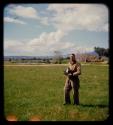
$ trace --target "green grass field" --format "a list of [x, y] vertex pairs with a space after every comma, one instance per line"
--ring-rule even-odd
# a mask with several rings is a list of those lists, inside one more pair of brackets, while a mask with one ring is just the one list
[[[41, 117], [42, 121], [101, 121], [106, 120], [109, 115], [109, 67], [107, 66], [97, 65], [91, 64], [93, 65], [83, 65], [82, 68], [82, 73], [80, 77], [80, 90], [79, 88], [80, 96], [80, 105], [78, 106], [68, 105], [64, 106], [63, 104], [64, 100], [64, 92], [63, 88], [64, 88], [65, 77], [63, 74], [63, 70], [67, 67], [65, 66], [24, 66], [26, 67], [18, 66], [14, 66], [4, 67], [4, 106], [5, 116], [13, 114], [14, 115], [16, 115], [19, 121], [25, 121], [29, 120], [30, 116], [37, 115]], [[71, 100], [73, 104], [72, 92], [71, 95]]]

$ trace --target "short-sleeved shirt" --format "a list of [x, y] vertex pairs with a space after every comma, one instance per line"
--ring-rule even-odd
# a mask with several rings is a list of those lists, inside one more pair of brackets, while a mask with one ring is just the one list
[[69, 62], [69, 66], [68, 67], [71, 71], [76, 72], [78, 67], [79, 68], [81, 69], [81, 67], [80, 63], [76, 62], [77, 63], [71, 64]]

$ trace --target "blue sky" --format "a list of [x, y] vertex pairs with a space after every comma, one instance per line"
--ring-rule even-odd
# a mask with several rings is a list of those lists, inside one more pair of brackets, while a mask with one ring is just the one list
[[90, 51], [93, 51], [93, 48], [96, 46], [107, 48], [109, 48], [109, 31], [108, 8], [103, 4], [8, 4], [4, 9], [4, 55], [10, 55], [21, 56], [25, 55], [30, 56], [42, 56], [53, 55], [56, 50], [60, 51], [63, 54], [68, 54], [72, 52], [74, 53]]

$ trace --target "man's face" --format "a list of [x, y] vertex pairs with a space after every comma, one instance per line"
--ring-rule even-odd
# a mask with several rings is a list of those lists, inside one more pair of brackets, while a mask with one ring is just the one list
[[73, 61], [74, 59], [73, 55], [70, 55], [70, 61]]

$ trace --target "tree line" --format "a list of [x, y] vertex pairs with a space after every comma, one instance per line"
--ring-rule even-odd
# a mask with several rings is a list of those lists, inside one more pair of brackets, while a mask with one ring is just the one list
[[98, 57], [106, 56], [104, 57], [109, 57], [109, 49], [107, 47], [107, 49], [99, 47], [94, 47], [94, 51], [100, 56]]
[[[17, 59], [13, 59], [9, 58], [9, 62], [18, 63], [49, 63], [47, 64], [51, 63], [58, 64], [64, 63], [67, 63], [69, 59], [69, 55], [68, 55], [64, 57], [61, 52], [62, 51], [57, 50], [53, 52], [55, 53], [54, 54], [52, 58], [42, 58], [44, 59], [34, 57], [29, 59], [23, 58], [19, 59], [19, 60]], [[78, 60], [82, 62], [100, 62], [104, 61], [103, 57], [104, 57], [108, 58], [109, 56], [109, 51], [108, 47], [106, 50], [106, 48], [98, 47], [94, 47], [94, 52], [98, 53], [96, 54], [98, 55], [94, 55], [83, 53], [77, 53], [77, 54], [75, 53]]]

